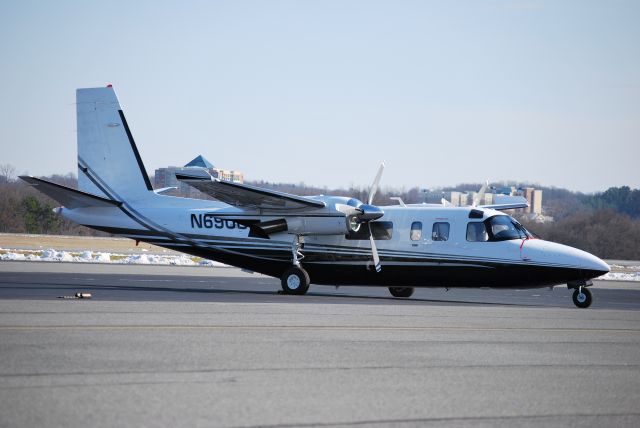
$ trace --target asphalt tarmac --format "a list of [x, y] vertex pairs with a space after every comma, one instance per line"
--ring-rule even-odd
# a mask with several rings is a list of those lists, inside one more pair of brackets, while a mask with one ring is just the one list
[[[293, 426], [640, 426], [640, 287], [635, 283], [596, 282], [592, 309], [575, 309], [565, 288], [512, 291], [419, 289], [410, 300], [391, 298], [385, 289], [312, 286], [309, 296], [278, 295], [279, 280], [227, 268], [200, 268], [1, 262], [0, 267], [0, 426], [223, 426], [228, 427]], [[58, 298], [78, 292], [92, 293], [91, 300]]]

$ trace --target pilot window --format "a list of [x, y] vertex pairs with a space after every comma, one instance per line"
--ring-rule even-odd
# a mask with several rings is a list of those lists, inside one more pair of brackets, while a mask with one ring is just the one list
[[470, 242], [484, 242], [488, 241], [488, 236], [485, 224], [482, 222], [471, 222], [467, 224], [466, 240]]
[[449, 236], [450, 226], [448, 222], [436, 222], [433, 224], [432, 235], [432, 241], [447, 241]]
[[[389, 240], [392, 238], [393, 228], [393, 222], [381, 221], [374, 221], [369, 223], [374, 240]], [[345, 235], [345, 238], [349, 240], [369, 240], [370, 234], [368, 224], [363, 224], [357, 232], [350, 231], [349, 233]]]
[[490, 231], [492, 241], [500, 241], [514, 239], [525, 239], [531, 235], [526, 231], [527, 230], [516, 221], [510, 217], [505, 215], [499, 215], [491, 218], [486, 221], [488, 227]]
[[410, 239], [413, 241], [417, 241], [421, 239], [422, 233], [422, 223], [416, 221], [411, 224], [411, 226]]

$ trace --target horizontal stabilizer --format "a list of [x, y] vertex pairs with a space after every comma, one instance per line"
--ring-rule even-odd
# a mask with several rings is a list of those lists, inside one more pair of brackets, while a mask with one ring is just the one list
[[264, 189], [254, 186], [214, 178], [205, 170], [194, 169], [193, 171], [176, 173], [176, 177], [179, 181], [184, 182], [204, 193], [227, 204], [244, 209], [255, 209], [276, 211], [297, 209], [320, 208], [325, 207], [325, 203], [313, 199], [276, 191]]
[[60, 203], [63, 206], [71, 209], [85, 207], [116, 207], [121, 205], [121, 202], [116, 201], [74, 189], [45, 180], [29, 176], [20, 176], [20, 178], [36, 188], [38, 190]]

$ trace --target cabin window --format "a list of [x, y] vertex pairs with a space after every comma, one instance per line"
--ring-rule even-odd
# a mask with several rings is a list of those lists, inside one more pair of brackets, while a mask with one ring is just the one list
[[448, 222], [436, 222], [433, 224], [432, 235], [432, 241], [447, 241], [449, 236], [450, 226]]
[[467, 224], [466, 240], [470, 242], [484, 242], [488, 241], [488, 236], [485, 224], [482, 222], [471, 222]]
[[370, 235], [369, 228], [370, 226], [374, 240], [389, 240], [392, 238], [393, 228], [393, 222], [381, 221], [375, 221], [368, 224], [362, 224], [357, 232], [350, 231], [345, 237], [348, 240], [369, 240]]
[[411, 225], [410, 239], [413, 241], [417, 241], [421, 239], [422, 235], [422, 222], [415, 221]]

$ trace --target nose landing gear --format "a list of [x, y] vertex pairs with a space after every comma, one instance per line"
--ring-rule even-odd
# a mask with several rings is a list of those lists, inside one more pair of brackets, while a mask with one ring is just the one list
[[591, 305], [592, 301], [592, 295], [590, 291], [585, 287], [580, 287], [575, 289], [572, 296], [573, 301], [576, 306], [580, 308], [587, 308]]
[[592, 294], [587, 287], [593, 284], [591, 281], [578, 281], [576, 282], [569, 282], [567, 285], [569, 289], [574, 289], [572, 299], [575, 305], [579, 308], [588, 308], [591, 304], [593, 300]]

